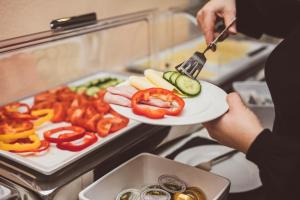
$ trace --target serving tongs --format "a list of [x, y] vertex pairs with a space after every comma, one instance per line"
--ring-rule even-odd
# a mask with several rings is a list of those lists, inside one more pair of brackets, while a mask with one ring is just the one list
[[229, 159], [237, 153], [240, 151], [237, 150], [232, 150], [226, 153], [216, 157], [208, 161], [200, 163], [195, 166], [194, 167], [202, 169], [206, 171], [211, 171], [211, 170], [213, 166], [222, 162]]
[[207, 58], [206, 60], [205, 53], [209, 50], [216, 51], [216, 45], [219, 41], [223, 41], [228, 35], [228, 29], [235, 23], [236, 19], [237, 18], [234, 18], [227, 27], [224, 28], [221, 32], [206, 48], [203, 52], [203, 53], [196, 51], [193, 55], [193, 56], [188, 59], [184, 62], [175, 67], [177, 71], [190, 77], [191, 78], [196, 79], [203, 67], [206, 62]]

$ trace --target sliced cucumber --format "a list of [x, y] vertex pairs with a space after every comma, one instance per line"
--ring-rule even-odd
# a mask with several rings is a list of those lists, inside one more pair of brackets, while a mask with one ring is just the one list
[[90, 81], [92, 87], [93, 86], [97, 86], [97, 84], [98, 84], [102, 81], [99, 79], [94, 80]]
[[176, 86], [176, 80], [181, 74], [179, 72], [175, 72], [171, 75], [170, 80], [170, 82], [174, 85]]
[[98, 86], [98, 87], [102, 86], [102, 85], [107, 83], [113, 80], [118, 80], [115, 78], [108, 77], [106, 78], [98, 79], [98, 83], [93, 86]]
[[168, 72], [164, 72], [163, 77], [163, 78], [169, 82], [170, 82], [170, 78], [174, 72], [175, 73], [177, 72], [173, 71], [166, 71]]
[[78, 88], [75, 86], [69, 86], [70, 90], [74, 92], [76, 92]]
[[122, 82], [122, 81], [117, 79], [113, 79], [99, 86], [99, 88], [103, 89], [107, 89], [106, 88], [115, 86]]
[[185, 75], [181, 75], [176, 78], [176, 87], [183, 93], [189, 96], [197, 96], [201, 91], [201, 86], [200, 82], [189, 77]]
[[94, 86], [89, 88], [86, 90], [86, 95], [91, 96], [93, 96], [97, 94], [100, 90], [100, 88]]
[[76, 92], [81, 94], [85, 92], [88, 88], [85, 86], [81, 86], [77, 87], [77, 88]]

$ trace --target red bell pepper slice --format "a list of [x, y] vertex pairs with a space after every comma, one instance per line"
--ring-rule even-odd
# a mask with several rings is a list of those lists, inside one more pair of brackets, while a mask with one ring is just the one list
[[[175, 116], [179, 115], [182, 111], [185, 105], [185, 104], [184, 100], [172, 92], [168, 90], [160, 88], [149, 88], [151, 89], [141, 90], [134, 94], [131, 101], [133, 112], [136, 114], [145, 116], [150, 118], [157, 119], [163, 118], [166, 115], [170, 115]], [[139, 104], [139, 103], [144, 101], [148, 101], [150, 97], [153, 97], [158, 98], [162, 100], [170, 102], [173, 107], [168, 109], [158, 108], [154, 108], [147, 106]]]
[[31, 151], [33, 152], [41, 152], [49, 149], [50, 143], [49, 142], [45, 140], [41, 140], [41, 145], [38, 149], [34, 150]]
[[[34, 120], [38, 118], [39, 117], [34, 116], [30, 114], [30, 109], [29, 105], [28, 105], [24, 103], [13, 103], [4, 107], [4, 111], [5, 115], [9, 117], [10, 118], [18, 120]], [[21, 112], [20, 110], [21, 108], [25, 108], [25, 111]]]
[[[89, 132], [85, 132], [84, 136], [76, 141], [76, 140], [69, 142], [62, 142], [57, 144], [57, 146], [59, 149], [72, 151], [75, 152], [80, 151], [88, 147], [97, 142], [98, 138], [97, 137], [94, 133]], [[64, 139], [65, 136], [64, 135], [60, 135], [59, 137], [60, 139]]]
[[29, 121], [12, 121], [8, 120], [10, 121], [5, 122], [0, 125], [0, 134], [3, 133], [17, 133], [22, 132], [33, 129], [33, 123]]
[[[44, 134], [45, 141], [46, 140], [50, 142], [55, 143], [67, 142], [75, 140], [80, 138], [84, 135], [85, 129], [75, 126], [70, 126], [68, 127], [61, 127], [46, 131]], [[52, 137], [53, 134], [56, 134], [63, 131], [72, 131], [70, 132], [61, 134], [57, 137]]]

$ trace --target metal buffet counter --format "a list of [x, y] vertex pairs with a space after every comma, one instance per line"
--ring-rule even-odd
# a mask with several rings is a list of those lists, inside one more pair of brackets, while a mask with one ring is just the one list
[[[2, 92], [0, 99], [0, 106], [17, 101], [32, 101], [32, 96], [46, 90], [63, 85], [70, 85], [101, 77], [105, 74], [126, 79], [128, 74], [141, 72], [144, 68], [154, 68], [166, 71], [196, 50], [203, 47], [203, 38], [197, 29], [194, 18], [188, 13], [188, 8], [173, 7], [166, 10], [150, 9], [106, 18], [98, 20], [95, 13], [73, 18], [71, 22], [62, 19], [51, 22], [52, 30], [0, 41], [0, 88]], [[174, 127], [154, 126], [131, 121], [129, 127], [109, 137], [102, 140], [88, 150], [79, 153], [69, 154], [42, 155], [38, 158], [18, 156], [8, 152], [0, 151], [0, 190], [3, 194], [9, 190], [10, 199], [77, 199], [79, 192], [96, 180], [133, 157], [143, 152], [154, 152], [157, 147], [168, 141], [199, 129], [202, 126]], [[229, 90], [233, 81], [244, 79], [258, 72], [262, 67], [268, 55], [274, 46], [270, 44], [252, 40], [243, 36], [237, 36], [220, 47], [219, 55], [209, 55], [212, 62], [208, 63], [202, 78]], [[226, 199], [226, 192], [229, 186], [225, 184], [224, 194], [215, 199]], [[237, 46], [244, 49], [239, 57], [235, 57]], [[120, 38], [120, 33], [126, 36]]]

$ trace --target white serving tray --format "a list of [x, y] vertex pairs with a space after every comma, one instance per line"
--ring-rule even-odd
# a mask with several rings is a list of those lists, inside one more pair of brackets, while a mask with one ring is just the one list
[[227, 195], [229, 191], [230, 182], [226, 179], [222, 177], [187, 165], [147, 153], [143, 153], [126, 162], [104, 176], [79, 193], [79, 200], [96, 200], [100, 199], [111, 200], [115, 200], [118, 193], [125, 189], [131, 188], [135, 188], [139, 189], [145, 186], [157, 183], [158, 177], [163, 174], [174, 175], [186, 182], [190, 186], [195, 186], [201, 188], [204, 192], [208, 200], [219, 200]]
[[[18, 154], [0, 150], [0, 155], [5, 157], [11, 160], [19, 163], [39, 172], [46, 175], [50, 175], [81, 158], [85, 156], [112, 140], [115, 139], [139, 124], [139, 123], [130, 119], [128, 126], [118, 131], [103, 138], [98, 137], [98, 141], [91, 146], [79, 152], [74, 152], [61, 150], [57, 148], [55, 144], [51, 144], [49, 151], [43, 154], [37, 155], [32, 155], [22, 156]], [[73, 86], [82, 84], [95, 79], [109, 76], [114, 77], [125, 80], [126, 76], [121, 75], [112, 73], [101, 72], [96, 74], [95, 74], [71, 83], [66, 85]], [[41, 126], [37, 131], [40, 138], [43, 138], [43, 134], [45, 130], [51, 129], [62, 126], [71, 125], [68, 123], [63, 122], [54, 124], [52, 123], [48, 123]], [[30, 106], [33, 102], [33, 96], [32, 98], [28, 98], [21, 101], [29, 104]], [[1, 164], [7, 164], [2, 161], [0, 161]]]

